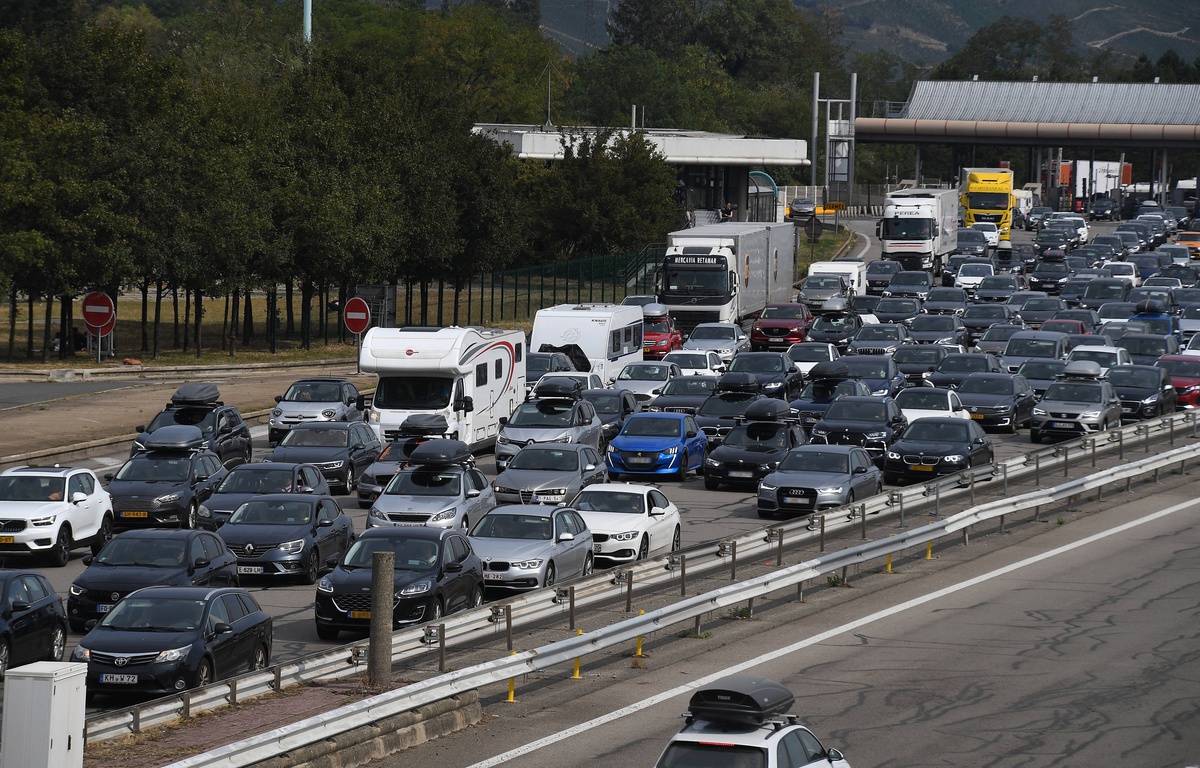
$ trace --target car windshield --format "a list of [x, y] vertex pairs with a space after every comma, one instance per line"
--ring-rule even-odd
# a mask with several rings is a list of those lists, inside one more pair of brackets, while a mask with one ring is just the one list
[[949, 315], [920, 315], [913, 319], [911, 329], [918, 332], [925, 331], [953, 331], [956, 327], [954, 317]]
[[919, 419], [909, 425], [903, 434], [902, 439], [908, 441], [966, 443], [969, 439], [969, 428], [966, 423], [949, 423], [938, 420]]
[[988, 360], [981, 355], [967, 355], [951, 355], [946, 357], [938, 366], [937, 371], [942, 372], [967, 372], [988, 371]]
[[885, 324], [865, 326], [857, 333], [855, 339], [859, 341], [896, 340], [901, 339], [902, 331], [900, 326]]
[[702, 742], [677, 742], [669, 744], [658, 764], [659, 768], [706, 768], [722, 766], [741, 768], [767, 768], [767, 752], [762, 747]]
[[714, 379], [708, 378], [685, 377], [676, 377], [663, 386], [662, 395], [704, 395], [711, 394], [715, 389], [716, 384]]
[[1130, 318], [1135, 314], [1136, 310], [1135, 306], [1126, 302], [1110, 302], [1102, 305], [1098, 311], [1098, 316], [1102, 319], [1121, 320]]
[[960, 302], [965, 303], [966, 299], [964, 289], [956, 288], [935, 288], [930, 291], [926, 302], [927, 306], [930, 302]]
[[193, 630], [200, 626], [203, 620], [205, 605], [203, 600], [172, 598], [156, 595], [141, 597], [130, 596], [119, 601], [101, 621], [100, 626], [109, 630], [153, 632], [173, 632]]
[[186, 542], [183, 538], [132, 538], [117, 536], [110, 541], [95, 558], [92, 562], [108, 566], [127, 566], [179, 568], [185, 564]]
[[1021, 308], [1021, 312], [1032, 311], [1049, 311], [1053, 312], [1062, 309], [1062, 303], [1060, 299], [1046, 298], [1032, 298], [1024, 303]]
[[349, 430], [341, 429], [311, 428], [294, 428], [285, 435], [280, 442], [281, 447], [318, 447], [339, 448], [348, 446]]
[[1108, 377], [1109, 382], [1115, 387], [1124, 387], [1148, 389], [1158, 389], [1161, 375], [1158, 371], [1117, 367], [1110, 370]]
[[890, 298], [881, 300], [877, 305], [875, 310], [876, 314], [916, 314], [919, 310], [919, 305], [914, 299], [896, 299]]
[[1156, 366], [1166, 369], [1172, 376], [1192, 378], [1200, 378], [1200, 358], [1193, 360], [1179, 360], [1161, 359], [1155, 362]]
[[198, 427], [203, 434], [211, 435], [215, 429], [216, 413], [212, 408], [179, 408], [160, 412], [147, 427], [147, 432], [153, 432], [161, 427], [175, 425], [188, 425]]
[[963, 314], [963, 318], [968, 319], [985, 319], [989, 320], [1004, 319], [1006, 316], [1004, 309], [999, 306], [990, 306], [986, 304], [980, 304], [967, 307]]
[[672, 362], [678, 365], [682, 368], [693, 369], [708, 369], [708, 356], [702, 353], [688, 353], [672, 352], [664, 360], [664, 362]]
[[806, 317], [805, 308], [801, 305], [791, 305], [789, 306], [768, 306], [762, 312], [760, 317], [764, 319], [802, 319]]
[[845, 453], [816, 450], [790, 451], [779, 464], [779, 471], [796, 471], [849, 474], [849, 456]]
[[735, 339], [735, 331], [732, 327], [699, 325], [690, 334], [689, 338], [695, 340], [715, 340], [730, 341]]
[[357, 540], [346, 553], [341, 563], [342, 567], [348, 569], [369, 568], [373, 567], [373, 553], [390, 551], [394, 553], [394, 570], [411, 570], [422, 571], [431, 569], [439, 563], [440, 547], [438, 541], [421, 538], [389, 537], [365, 537]]
[[1053, 361], [1028, 361], [1022, 364], [1018, 370], [1019, 373], [1029, 379], [1048, 380], [1055, 378], [1065, 367], [1065, 363]]
[[1050, 262], [1041, 262], [1035, 266], [1034, 271], [1043, 274], [1064, 274], [1070, 271], [1069, 266], [1064, 262], [1048, 261]]
[[572, 422], [572, 406], [569, 401], [553, 400], [541, 400], [532, 402], [523, 403], [516, 408], [508, 422], [508, 426], [519, 427], [557, 427], [570, 426]]
[[1010, 395], [1013, 391], [1013, 384], [1010, 380], [994, 378], [975, 377], [969, 376], [958, 386], [958, 393], [964, 394]]
[[494, 512], [483, 515], [470, 532], [471, 537], [499, 539], [511, 539], [535, 541], [553, 541], [554, 524], [550, 516], [545, 514]]
[[755, 451], [767, 451], [782, 450], [788, 448], [787, 433], [788, 428], [784, 424], [756, 422], [733, 427], [723, 440], [723, 445], [732, 446]]
[[898, 272], [893, 277], [890, 284], [894, 286], [928, 286], [931, 281], [928, 273], [920, 272]]
[[382, 409], [407, 410], [426, 410], [443, 408], [449, 405], [452, 379], [444, 377], [437, 377], [407, 375], [403, 376], [380, 376], [373, 397], [373, 406]]
[[1000, 326], [987, 329], [980, 340], [993, 342], [1002, 341], [1006, 341], [1022, 329], [1018, 326]]
[[135, 457], [126, 462], [118, 471], [115, 476], [115, 480], [141, 482], [156, 482], [179, 483], [187, 481], [190, 474], [191, 460], [187, 457], [151, 457], [143, 455]]
[[678, 438], [682, 432], [682, 420], [670, 418], [651, 416], [629, 418], [621, 432], [622, 436], [634, 437], [638, 436], [657, 437], [669, 437]]
[[743, 415], [746, 409], [756, 398], [752, 396], [734, 395], [712, 395], [705, 400], [698, 409], [698, 415], [716, 417], [733, 417]]
[[1139, 322], [1143, 323], [1147, 326], [1150, 333], [1165, 336], [1173, 333], [1173, 325], [1171, 317], [1147, 317], [1143, 318], [1139, 318]]
[[527, 378], [531, 376], [540, 376], [548, 372], [550, 365], [550, 360], [549, 356], [535, 355], [532, 354], [528, 356], [526, 363], [527, 373]]
[[1166, 338], [1139, 338], [1126, 336], [1119, 341], [1120, 346], [1124, 347], [1131, 355], [1148, 356], [1159, 356], [1168, 352]]
[[839, 399], [831, 403], [825, 415], [826, 420], [842, 420], [875, 422], [882, 423], [887, 421], [887, 410], [883, 402], [865, 402], [861, 400], [850, 401]]
[[788, 349], [786, 355], [795, 362], [820, 362], [827, 361], [831, 359], [830, 351], [828, 346], [822, 344], [809, 346], [801, 345], [797, 345]]
[[928, 345], [906, 345], [897, 349], [893, 356], [893, 360], [898, 364], [937, 364], [945, 354], [936, 347]]
[[528, 446], [520, 450], [517, 454], [509, 463], [508, 468], [519, 470], [540, 470], [566, 472], [572, 472], [579, 469], [579, 455], [576, 451]]
[[300, 381], [291, 385], [283, 396], [283, 400], [289, 402], [322, 402], [327, 403], [341, 401], [341, 385], [334, 382], [312, 382]]
[[436, 496], [457, 497], [461, 492], [462, 476], [458, 473], [415, 468], [395, 474], [382, 493], [389, 495]]
[[3, 476], [0, 480], [0, 501], [58, 501], [64, 499], [65, 479], [60, 477], [37, 477]]
[[1093, 403], [1100, 403], [1102, 390], [1100, 386], [1093, 384], [1062, 382], [1056, 382], [1048, 387], [1042, 401]]
[[813, 330], [829, 332], [843, 332], [848, 329], [856, 326], [850, 315], [837, 313], [839, 314], [822, 315], [817, 317], [812, 326]]
[[622, 399], [620, 395], [590, 395], [586, 397], [598, 414], [608, 415], [619, 414], [621, 411], [621, 405]]
[[1059, 357], [1059, 346], [1055, 341], [1046, 339], [1013, 338], [1008, 341], [1004, 354], [1008, 356], [1027, 357]]
[[1200, 320], [1200, 304], [1185, 307], [1180, 315], [1181, 319], [1190, 320]]
[[292, 501], [253, 499], [242, 504], [231, 516], [228, 524], [259, 525], [306, 525], [312, 522], [312, 507], [308, 501]]
[[635, 492], [582, 490], [568, 506], [583, 512], [592, 511], [642, 515], [645, 511], [645, 504], [643, 494]]
[[851, 374], [862, 378], [883, 379], [891, 377], [886, 360], [871, 360], [863, 356], [855, 356], [851, 358], [843, 358]]
[[958, 229], [957, 238], [960, 244], [965, 243], [986, 244], [986, 236], [978, 230], [968, 229]]
[[993, 267], [989, 265], [977, 264], [964, 264], [959, 271], [960, 277], [984, 277], [993, 275], [994, 271]]
[[617, 379], [621, 381], [665, 381], [669, 375], [669, 366], [653, 364], [632, 364], [624, 367], [618, 375]]
[[838, 290], [843, 286], [840, 278], [836, 276], [820, 275], [814, 275], [806, 278], [803, 282], [803, 290]]
[[261, 469], [256, 465], [241, 465], [231, 471], [216, 489], [216, 493], [236, 493], [257, 494], [281, 492], [291, 492], [293, 488], [294, 472], [291, 468]]
[[644, 320], [644, 333], [669, 333], [671, 329], [669, 319], [662, 317], [646, 317]]
[[901, 267], [900, 262], [881, 260], [868, 263], [866, 269], [867, 276], [883, 276], [892, 275], [900, 271]]
[[785, 363], [780, 355], [772, 354], [768, 355], [739, 355], [734, 358], [729, 368], [730, 372], [771, 373], [777, 373], [785, 370]]
[[915, 387], [904, 390], [897, 395], [896, 402], [901, 409], [950, 411], [947, 392], [925, 387]]

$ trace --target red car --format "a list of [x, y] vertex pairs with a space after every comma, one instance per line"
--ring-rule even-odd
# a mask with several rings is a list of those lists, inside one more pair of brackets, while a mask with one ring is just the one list
[[1192, 409], [1200, 407], [1200, 356], [1180, 354], [1160, 356], [1153, 365], [1168, 370], [1177, 395], [1177, 409]]
[[1062, 319], [1056, 319], [1046, 320], [1041, 326], [1039, 330], [1044, 331], [1050, 331], [1071, 334], [1089, 334], [1090, 332], [1085, 326], [1083, 322], [1078, 320]]
[[[683, 338], [674, 321], [667, 313], [665, 308], [660, 305], [647, 305], [643, 310], [644, 319], [643, 342], [643, 358], [648, 359], [661, 359], [669, 352], [681, 349], [683, 344]], [[652, 308], [661, 308], [661, 314], [652, 311]]]
[[755, 351], [763, 351], [775, 349], [785, 350], [795, 343], [805, 342], [807, 335], [807, 331], [813, 315], [806, 305], [798, 303], [777, 303], [768, 305], [761, 313], [751, 329], [751, 348]]

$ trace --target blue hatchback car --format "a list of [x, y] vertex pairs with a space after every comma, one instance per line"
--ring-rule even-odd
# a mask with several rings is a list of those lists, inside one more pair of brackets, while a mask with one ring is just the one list
[[615, 480], [624, 474], [649, 475], [670, 475], [682, 481], [690, 470], [700, 471], [707, 449], [707, 438], [691, 414], [663, 412], [659, 413], [638, 413], [630, 415], [620, 432], [609, 444], [606, 460], [610, 479]]

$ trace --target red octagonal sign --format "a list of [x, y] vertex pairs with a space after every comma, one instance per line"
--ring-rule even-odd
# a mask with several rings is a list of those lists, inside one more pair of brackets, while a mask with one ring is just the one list
[[364, 332], [369, 325], [371, 317], [370, 308], [364, 300], [358, 297], [353, 297], [347, 301], [343, 311], [343, 319], [346, 327], [351, 333], [360, 334]]
[[84, 322], [90, 332], [98, 336], [103, 336], [111, 333], [115, 326], [115, 309], [112, 299], [106, 294], [93, 292], [87, 295], [82, 301], [82, 313]]

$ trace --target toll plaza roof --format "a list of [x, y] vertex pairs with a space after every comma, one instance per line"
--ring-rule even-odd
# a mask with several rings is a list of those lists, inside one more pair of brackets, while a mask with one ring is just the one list
[[[742, 136], [678, 129], [638, 129], [664, 157], [667, 163], [678, 165], [783, 166], [806, 166], [810, 164], [807, 152], [808, 144], [806, 140]], [[627, 133], [629, 128], [567, 127], [503, 124], [476, 124], [472, 131], [489, 136], [499, 143], [512, 145], [514, 156], [524, 159], [563, 160], [564, 143], [575, 145], [583, 136], [594, 136], [607, 129]]]
[[862, 142], [945, 143], [969, 143], [1019, 145], [1071, 144], [1077, 146], [1131, 146], [1200, 148], [1200, 85], [1158, 83], [921, 81], [914, 83], [908, 102], [885, 117], [860, 117], [855, 119], [855, 139]]

